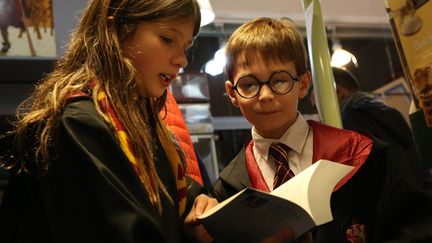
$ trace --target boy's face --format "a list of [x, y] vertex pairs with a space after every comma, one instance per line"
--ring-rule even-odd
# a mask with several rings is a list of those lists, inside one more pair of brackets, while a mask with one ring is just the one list
[[[282, 63], [277, 61], [268, 63], [264, 63], [261, 58], [256, 58], [252, 64], [246, 65], [237, 62], [234, 74], [234, 80], [225, 82], [226, 90], [234, 106], [239, 107], [244, 116], [254, 127], [257, 133], [266, 138], [280, 138], [283, 134], [295, 121], [297, 116], [298, 100], [305, 97], [310, 83], [310, 77], [309, 73], [298, 76], [296, 71], [294, 62], [286, 62]], [[294, 78], [298, 77], [299, 81], [295, 82], [291, 91], [283, 95], [279, 95], [273, 92], [267, 84], [261, 86], [260, 92], [254, 97], [250, 99], [243, 98], [234, 90], [230, 88], [237, 83], [239, 78], [247, 75], [251, 75], [255, 77], [260, 81], [266, 81], [276, 71], [288, 71]]]

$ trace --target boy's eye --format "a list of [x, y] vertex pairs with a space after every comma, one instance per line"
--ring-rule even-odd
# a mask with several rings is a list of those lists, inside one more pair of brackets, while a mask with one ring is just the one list
[[171, 44], [173, 41], [171, 38], [163, 36], [161, 36], [161, 39], [167, 44]]
[[239, 89], [243, 91], [248, 92], [252, 91], [258, 88], [259, 88], [259, 84], [254, 78], [246, 76], [240, 79], [239, 78], [238, 85], [237, 83]]
[[275, 80], [272, 80], [272, 83], [275, 85], [280, 85], [284, 84], [288, 82], [286, 79], [279, 79]]

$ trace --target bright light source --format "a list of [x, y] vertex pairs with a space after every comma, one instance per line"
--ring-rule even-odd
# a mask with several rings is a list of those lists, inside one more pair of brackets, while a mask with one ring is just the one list
[[331, 66], [340, 68], [346, 65], [350, 62], [351, 62], [357, 67], [358, 65], [356, 57], [351, 53], [343, 49], [338, 39], [333, 39], [333, 47], [332, 45], [333, 53], [331, 59]]
[[215, 76], [221, 74], [223, 71], [223, 66], [217, 64], [215, 60], [213, 59], [209, 61], [208, 61], [205, 66], [205, 72], [213, 76]]
[[343, 49], [339, 49], [334, 51], [331, 60], [331, 66], [337, 67], [341, 67], [344, 66], [350, 62], [352, 54]]
[[206, 25], [210, 23], [214, 20], [215, 16], [214, 12], [210, 3], [210, 0], [198, 0], [199, 6], [200, 6], [201, 16], [201, 27]]
[[225, 47], [226, 46], [223, 46], [215, 52], [214, 57], [214, 58], [206, 63], [205, 68], [205, 72], [213, 76], [214, 76], [218, 75], [222, 73], [225, 65], [226, 64]]
[[225, 47], [224, 45], [223, 47], [217, 50], [214, 55], [214, 59], [217, 64], [223, 66], [221, 67], [225, 66], [226, 62]]

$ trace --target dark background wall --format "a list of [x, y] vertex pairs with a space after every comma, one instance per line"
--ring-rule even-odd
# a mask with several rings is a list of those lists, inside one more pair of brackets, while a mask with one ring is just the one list
[[[0, 57], [0, 129], [5, 130], [8, 126], [8, 121], [14, 112], [18, 104], [24, 100], [33, 89], [35, 85], [43, 76], [51, 71], [57, 58], [21, 57]], [[75, 26], [82, 10], [88, 1], [86, 0], [52, 0], [53, 8], [56, 48], [57, 55], [61, 56], [68, 41], [70, 34]]]

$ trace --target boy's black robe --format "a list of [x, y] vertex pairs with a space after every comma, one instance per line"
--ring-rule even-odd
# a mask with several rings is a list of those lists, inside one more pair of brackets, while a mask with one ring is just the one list
[[[320, 159], [326, 159], [354, 166], [359, 170], [332, 194], [331, 205], [334, 220], [317, 228], [314, 232], [314, 242], [335, 243], [348, 242], [354, 228], [360, 226], [362, 231], [358, 237], [366, 236], [367, 242], [379, 242], [383, 239], [396, 238], [400, 228], [408, 223], [404, 217], [412, 212], [403, 211], [398, 215], [389, 215], [389, 213], [401, 208], [412, 209], [412, 200], [403, 196], [417, 196], [414, 198], [426, 202], [422, 194], [405, 181], [397, 181], [405, 185], [401, 190], [400, 186], [393, 183], [388, 183], [388, 171], [390, 167], [388, 163], [386, 144], [377, 139], [370, 139], [360, 134], [350, 131], [333, 128], [313, 121], [308, 121], [313, 130], [313, 161]], [[249, 143], [229, 164], [221, 173], [214, 186], [214, 192], [219, 201], [224, 200], [246, 187], [253, 187], [257, 188], [265, 182], [256, 175], [258, 169], [250, 165], [256, 164], [252, 150], [252, 143]], [[399, 201], [392, 201], [392, 197], [397, 197]], [[426, 210], [432, 207], [422, 207]], [[364, 149], [372, 146], [371, 149]]]

